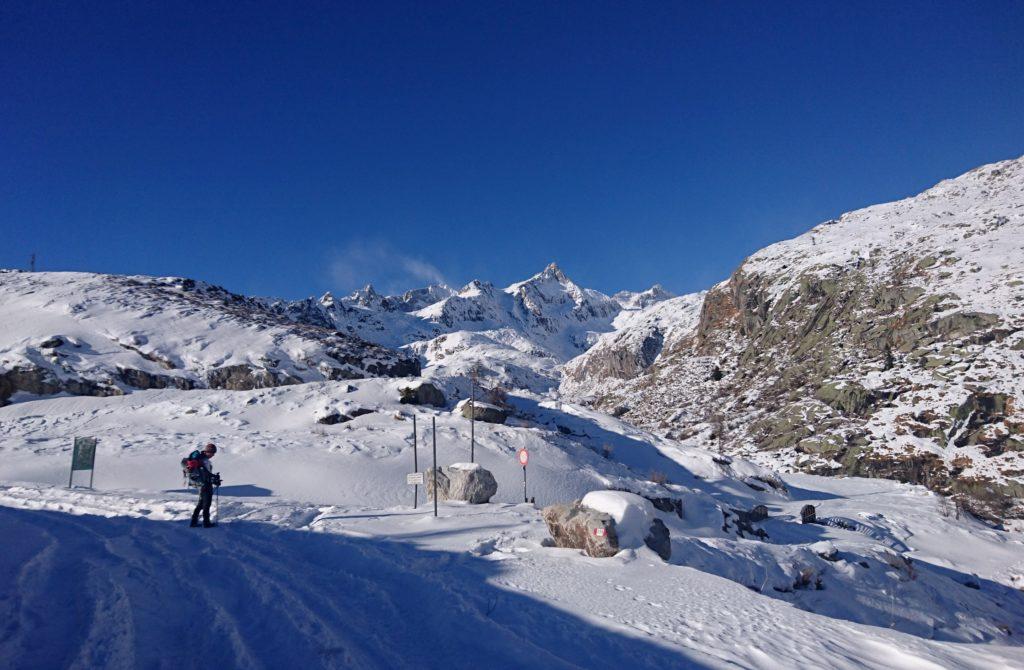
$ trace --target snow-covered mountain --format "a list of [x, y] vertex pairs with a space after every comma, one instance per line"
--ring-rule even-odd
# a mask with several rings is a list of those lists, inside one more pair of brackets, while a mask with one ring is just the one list
[[[421, 357], [427, 376], [451, 378], [466, 377], [476, 364], [491, 384], [542, 391], [558, 386], [561, 364], [587, 350], [600, 334], [613, 328], [613, 320], [624, 309], [620, 302], [593, 290], [579, 287], [553, 263], [536, 275], [502, 289], [486, 281], [474, 280], [457, 291], [445, 286], [431, 286], [396, 296], [382, 296], [370, 285], [340, 300], [330, 295], [291, 303], [278, 302], [273, 305], [297, 321], [324, 325], [388, 347], [406, 347]], [[641, 294], [629, 294], [629, 299], [649, 304], [668, 296], [659, 286]]]
[[[562, 364], [586, 350], [600, 334], [614, 328], [615, 317], [635, 311], [598, 292], [580, 287], [553, 264], [537, 275], [502, 289], [476, 280], [457, 291], [439, 284], [388, 297], [368, 286], [340, 299], [327, 292], [323, 297], [289, 301], [242, 296], [194, 279], [130, 277], [84, 273], [25, 273], [5, 270], [0, 278], [0, 403], [16, 393], [106, 395], [147, 388], [251, 388], [320, 380], [386, 375], [424, 375], [459, 386], [477, 365], [487, 385], [545, 391], [559, 385]], [[627, 304], [650, 304], [668, 295], [658, 287], [628, 297]]]
[[417, 358], [340, 332], [313, 320], [294, 320], [261, 301], [234, 294], [218, 287], [186, 279], [118, 276], [83, 273], [29, 273], [0, 271], [0, 405], [16, 394], [34, 396], [64, 393], [75, 395], [117, 395], [133, 389], [166, 388], [211, 388], [246, 389], [329, 379], [346, 379], [370, 376], [406, 376], [420, 374]]
[[592, 398], [599, 407], [676, 438], [717, 445], [722, 452], [747, 455], [765, 463], [819, 473], [876, 476], [916, 482], [953, 495], [977, 513], [996, 518], [1024, 516], [1024, 422], [1020, 413], [1024, 392], [1024, 158], [983, 166], [910, 198], [845, 214], [791, 240], [772, 245], [748, 258], [730, 278], [710, 290], [696, 308], [675, 312], [673, 342], [658, 343], [661, 330], [650, 323], [674, 301], [655, 306], [619, 333], [602, 337], [601, 345], [568, 364], [561, 389], [569, 397]]

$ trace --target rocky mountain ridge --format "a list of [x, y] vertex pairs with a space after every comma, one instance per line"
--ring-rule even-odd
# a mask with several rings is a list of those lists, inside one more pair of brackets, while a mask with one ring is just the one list
[[699, 315], [682, 309], [670, 315], [675, 335], [653, 358], [637, 355], [652, 338], [651, 324], [642, 318], [569, 364], [561, 388], [567, 397], [591, 399], [596, 406], [680, 440], [717, 444], [721, 452], [746, 455], [774, 467], [819, 473], [878, 476], [920, 483], [949, 494], [980, 515], [995, 518], [1024, 517], [1024, 422], [1019, 409], [1024, 398], [1024, 216], [1024, 158], [984, 166], [907, 199], [852, 212], [752, 255], [724, 282], [712, 288], [700, 302]]
[[[446, 286], [431, 286], [406, 292], [399, 296], [380, 296], [370, 285], [340, 300], [328, 294], [322, 298], [272, 304], [295, 321], [321, 324], [388, 347], [404, 347], [420, 356], [428, 375], [451, 378], [468, 376], [472, 368], [477, 365], [493, 384], [542, 392], [559, 385], [562, 364], [587, 350], [601, 333], [614, 329], [613, 321], [625, 309], [619, 301], [596, 291], [578, 286], [554, 262], [538, 274], [502, 289], [487, 281], [473, 280], [457, 291]], [[669, 296], [660, 287], [642, 293], [630, 294], [650, 305]]]
[[0, 276], [0, 405], [18, 394], [41, 396], [60, 394], [109, 396], [136, 389], [171, 388], [186, 390], [196, 388], [248, 389], [313, 381], [366, 377], [419, 375], [421, 367], [417, 358], [340, 332], [317, 320], [294, 320], [260, 300], [231, 293], [221, 288], [187, 279], [119, 276], [84, 273], [1, 271]]
[[395, 296], [380, 296], [371, 285], [339, 300], [329, 293], [317, 298], [289, 301], [243, 296], [204, 282], [182, 278], [130, 277], [84, 273], [28, 273], [8, 270], [0, 273], [0, 345], [0, 404], [21, 392], [30, 395], [108, 395], [149, 388], [214, 388], [243, 389], [354, 377], [419, 375], [426, 366], [428, 377], [466, 378], [477, 365], [490, 384], [544, 391], [558, 384], [562, 363], [585, 350], [599, 332], [608, 330], [623, 307], [603, 294], [577, 286], [554, 263], [535, 276], [502, 289], [475, 280], [459, 290], [434, 285]]

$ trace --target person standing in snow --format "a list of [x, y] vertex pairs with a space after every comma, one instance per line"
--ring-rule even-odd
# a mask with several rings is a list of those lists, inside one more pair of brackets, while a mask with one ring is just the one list
[[203, 527], [208, 528], [216, 525], [210, 522], [210, 508], [213, 497], [213, 487], [220, 484], [220, 477], [218, 473], [213, 473], [210, 467], [210, 459], [217, 453], [217, 448], [213, 443], [208, 443], [201, 452], [197, 450], [190, 455], [189, 460], [198, 460], [198, 466], [194, 471], [194, 476], [200, 485], [200, 497], [191, 519], [190, 527], [197, 527], [200, 513], [203, 517]]

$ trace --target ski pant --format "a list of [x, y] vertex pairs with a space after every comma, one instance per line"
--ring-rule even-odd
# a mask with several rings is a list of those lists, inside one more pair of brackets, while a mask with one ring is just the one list
[[199, 496], [199, 500], [192, 516], [192, 523], [197, 524], [200, 513], [202, 512], [204, 524], [210, 524], [210, 508], [213, 497], [213, 487], [211, 483], [207, 483], [202, 485]]

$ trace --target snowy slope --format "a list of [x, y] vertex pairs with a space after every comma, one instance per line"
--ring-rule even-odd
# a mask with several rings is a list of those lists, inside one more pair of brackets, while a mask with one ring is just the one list
[[[412, 417], [417, 417], [420, 469], [428, 465], [431, 418], [436, 422], [439, 460], [442, 464], [469, 460], [470, 424], [458, 411], [400, 404], [400, 391], [410, 380], [372, 379], [347, 382], [327, 382], [245, 391], [155, 389], [112, 398], [69, 397], [19, 403], [0, 409], [0, 479], [65, 484], [70, 435], [96, 435], [100, 440], [96, 485], [103, 488], [164, 489], [180, 484], [179, 459], [200, 444], [213, 440], [232, 461], [231, 483], [254, 484], [291, 499], [388, 507], [410, 501], [411, 491], [404, 486], [404, 474], [413, 470]], [[732, 466], [715, 463], [711, 454], [650, 435], [600, 413], [526, 394], [508, 398], [516, 411], [508, 426], [476, 422], [476, 460], [513, 485], [499, 487], [498, 501], [521, 501], [520, 469], [514, 455], [521, 447], [531, 450], [530, 495], [548, 503], [582, 495], [593, 488], [612, 486], [642, 491], [663, 489], [646, 479], [655, 470], [681, 486], [714, 487], [715, 496], [742, 501], [758, 493], [743, 481], [773, 481], [772, 472], [737, 459]], [[332, 413], [352, 415], [367, 412], [345, 423], [322, 425], [317, 419]]]
[[339, 379], [392, 374], [418, 374], [419, 364], [413, 357], [313, 324], [294, 323], [261, 303], [209, 285], [176, 278], [128, 277], [82, 273], [36, 273], [0, 272], [0, 405], [18, 391], [36, 395], [59, 393], [98, 395], [119, 394], [134, 388], [249, 388], [327, 379]]
[[[638, 668], [1011, 668], [1024, 664], [1024, 652], [998, 626], [1020, 633], [1021, 593], [971, 573], [972, 560], [954, 570], [915, 560], [913, 577], [872, 557], [867, 569], [852, 562], [854, 548], [872, 541], [860, 533], [826, 528], [826, 542], [841, 548], [841, 558], [826, 569], [824, 589], [781, 594], [765, 585], [771, 577], [761, 564], [749, 571], [749, 584], [717, 575], [730, 561], [717, 544], [702, 544], [701, 567], [663, 562], [647, 549], [628, 550], [611, 559], [589, 559], [572, 550], [550, 548], [538, 512], [528, 504], [441, 505], [439, 518], [406, 506], [386, 509], [267, 500], [255, 497], [221, 497], [219, 530], [191, 530], [184, 526], [192, 500], [177, 493], [93, 493], [35, 486], [0, 486], [0, 529], [12, 540], [0, 555], [0, 611], [6, 624], [0, 639], [0, 663], [7, 667], [194, 667], [196, 657], [217, 668], [307, 667], [344, 668], [539, 667]], [[906, 529], [926, 544], [941, 539], [950, 523], [917, 502], [918, 513]], [[882, 508], [895, 524], [913, 494], [885, 481], [871, 493], [871, 501], [891, 498], [893, 505]], [[1009, 548], [965, 526], [977, 557], [995, 558]], [[842, 577], [845, 570], [873, 574], [885, 588], [873, 596]], [[820, 480], [803, 479], [808, 494], [821, 496], [837, 507], [854, 501], [812, 488]], [[970, 611], [987, 603], [992, 622]], [[183, 630], [194, 630], [190, 645], [179, 644]]]
[[[821, 644], [796, 632], [809, 625], [839, 639], [871, 639], [883, 649], [900, 646], [915, 658], [983, 664], [1020, 657], [1014, 645], [1024, 625], [1020, 534], [995, 531], [969, 518], [956, 518], [938, 497], [918, 487], [881, 482], [803, 478], [787, 493], [769, 470], [646, 434], [607, 415], [526, 393], [509, 397], [516, 414], [506, 426], [477, 423], [477, 461], [492, 471], [500, 484], [494, 503], [476, 508], [447, 504], [436, 522], [424, 506], [414, 513], [404, 475], [413, 469], [412, 418], [417, 418], [420, 468], [427, 466], [434, 420], [440, 464], [468, 461], [469, 422], [452, 411], [399, 404], [400, 380], [372, 379], [240, 391], [163, 389], [110, 398], [74, 397], [22, 402], [0, 409], [0, 526], [7, 537], [18, 537], [17, 550], [0, 560], [0, 580], [19, 597], [1, 599], [17, 623], [0, 641], [0, 658], [20, 664], [41, 639], [70, 640], [51, 649], [55, 657], [125, 667], [144, 660], [171, 624], [193, 615], [194, 602], [175, 605], [190, 571], [209, 564], [211, 591], [199, 603], [200, 610], [216, 612], [217, 631], [233, 640], [231, 650], [211, 652], [230, 668], [279, 663], [262, 624], [229, 603], [264, 603], [270, 616], [317, 635], [301, 635], [300, 656], [325, 648], [346, 650], [322, 665], [368, 667], [418, 665], [409, 636], [429, 634], [431, 624], [416, 616], [407, 628], [346, 626], [352, 607], [374, 621], [420, 610], [439, 590], [461, 594], [473, 604], [446, 610], [509, 640], [491, 648], [500, 667], [515, 667], [526, 621], [553, 622], [534, 653], [572, 663], [608, 668], [642, 649], [651, 668], [698, 658], [701, 663], [760, 667], [771, 658], [790, 668], [834, 658], [881, 667], [886, 654]], [[514, 455], [523, 446], [531, 452], [527, 493], [541, 505], [580, 498], [590, 491], [614, 488], [680, 501], [682, 516], [658, 512], [672, 534], [672, 558], [666, 564], [643, 547], [600, 562], [549, 546], [538, 509], [522, 503], [522, 472]], [[185, 452], [209, 439], [221, 446], [213, 464], [225, 476], [220, 503], [225, 539], [167, 523], [186, 519], [192, 498], [182, 488], [177, 462]], [[47, 625], [32, 625], [61, 586], [59, 569], [72, 555], [89, 556], [77, 573], [89, 622], [73, 631], [70, 617], [49, 617]], [[95, 485], [110, 493], [66, 492], [70, 437], [85, 433], [100, 437]], [[769, 508], [765, 542], [740, 530], [736, 514], [762, 504]], [[800, 506], [813, 501], [831, 525], [800, 525]], [[726, 645], [729, 634], [752, 635], [763, 657]], [[352, 415], [354, 409], [371, 410], [344, 424], [320, 425], [315, 420], [334, 410]], [[131, 620], [132, 634], [106, 624], [109, 610]], [[958, 536], [971, 550], [942, 552], [943, 538]], [[454, 647], [439, 658], [472, 660], [473, 651]], [[520, 610], [534, 613], [516, 623], [507, 618]], [[376, 570], [373, 589], [364, 590], [365, 577]], [[607, 659], [596, 662], [594, 636]], [[638, 630], [652, 647], [634, 645]], [[970, 654], [947, 643], [971, 643]], [[310, 531], [329, 533], [329, 539], [309, 538]], [[451, 567], [436, 575], [435, 559]], [[168, 575], [154, 583], [139, 575]]]

